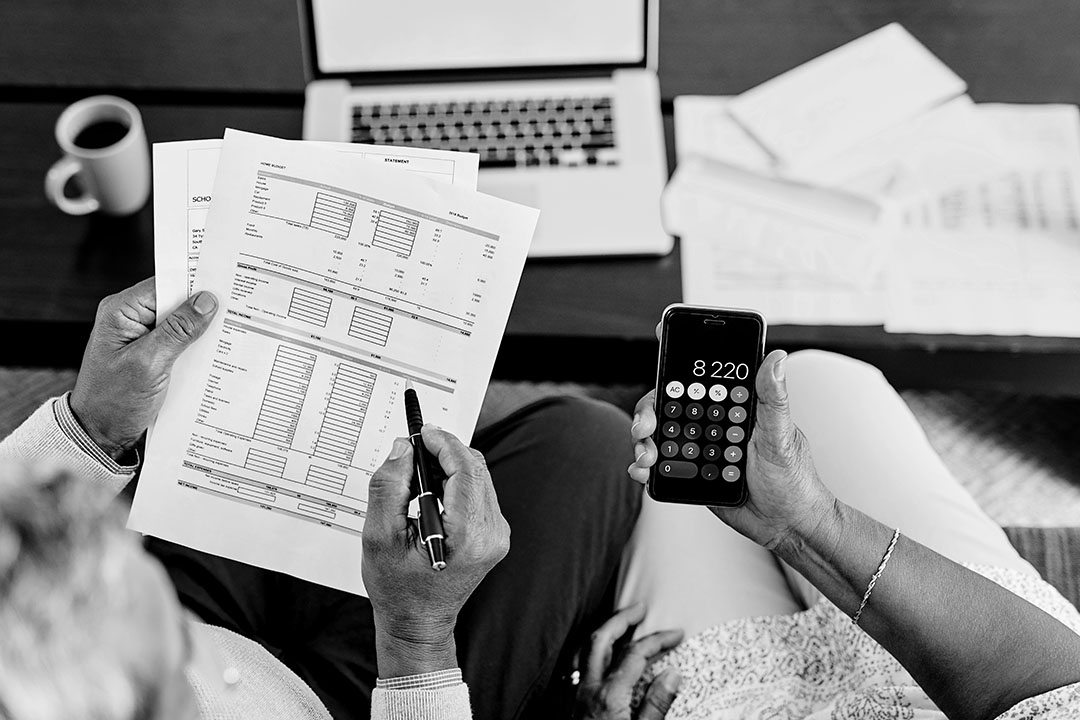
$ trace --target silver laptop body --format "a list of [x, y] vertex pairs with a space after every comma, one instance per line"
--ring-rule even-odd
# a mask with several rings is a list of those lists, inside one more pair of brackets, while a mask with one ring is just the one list
[[557, 0], [536, 4], [507, 0], [460, 0], [455, 4], [424, 0], [399, 0], [385, 5], [353, 0], [299, 0], [307, 76], [303, 131], [305, 139], [425, 146], [480, 153], [480, 191], [541, 209], [541, 217], [530, 252], [533, 257], [660, 255], [670, 252], [673, 242], [661, 227], [659, 199], [667, 174], [656, 64], [658, 0]]

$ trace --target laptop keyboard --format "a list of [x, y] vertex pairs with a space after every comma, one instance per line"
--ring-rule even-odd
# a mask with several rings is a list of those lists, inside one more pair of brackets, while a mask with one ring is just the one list
[[521, 100], [368, 105], [354, 107], [352, 140], [359, 143], [425, 147], [479, 153], [481, 168], [539, 166], [618, 165], [611, 97], [564, 98]]

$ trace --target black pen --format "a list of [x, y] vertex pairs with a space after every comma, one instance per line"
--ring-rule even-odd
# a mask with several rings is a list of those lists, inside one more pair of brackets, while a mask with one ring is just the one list
[[433, 459], [423, 443], [421, 429], [424, 423], [417, 394], [410, 381], [406, 380], [406, 387], [404, 395], [409, 437], [413, 450], [414, 463], [418, 486], [419, 522], [420, 540], [427, 547], [433, 570], [439, 571], [446, 567], [445, 556], [445, 534], [438, 498], [433, 491], [434, 475], [432, 468]]

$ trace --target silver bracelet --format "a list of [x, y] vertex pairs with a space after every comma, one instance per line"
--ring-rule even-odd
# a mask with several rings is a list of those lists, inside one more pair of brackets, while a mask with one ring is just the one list
[[857, 625], [861, 615], [868, 601], [876, 583], [883, 573], [894, 549], [900, 535], [900, 531], [897, 527], [876, 571], [871, 578], [858, 609], [852, 618], [852, 623]]

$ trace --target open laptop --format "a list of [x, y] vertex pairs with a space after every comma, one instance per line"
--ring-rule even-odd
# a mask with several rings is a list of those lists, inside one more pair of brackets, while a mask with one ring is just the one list
[[307, 73], [303, 136], [310, 139], [432, 147], [481, 153], [480, 191], [542, 209], [530, 256], [660, 255], [671, 251], [672, 240], [661, 227], [659, 199], [667, 173], [656, 64], [658, 0], [547, 0], [531, 4], [498, 0], [392, 0], [299, 0]]

